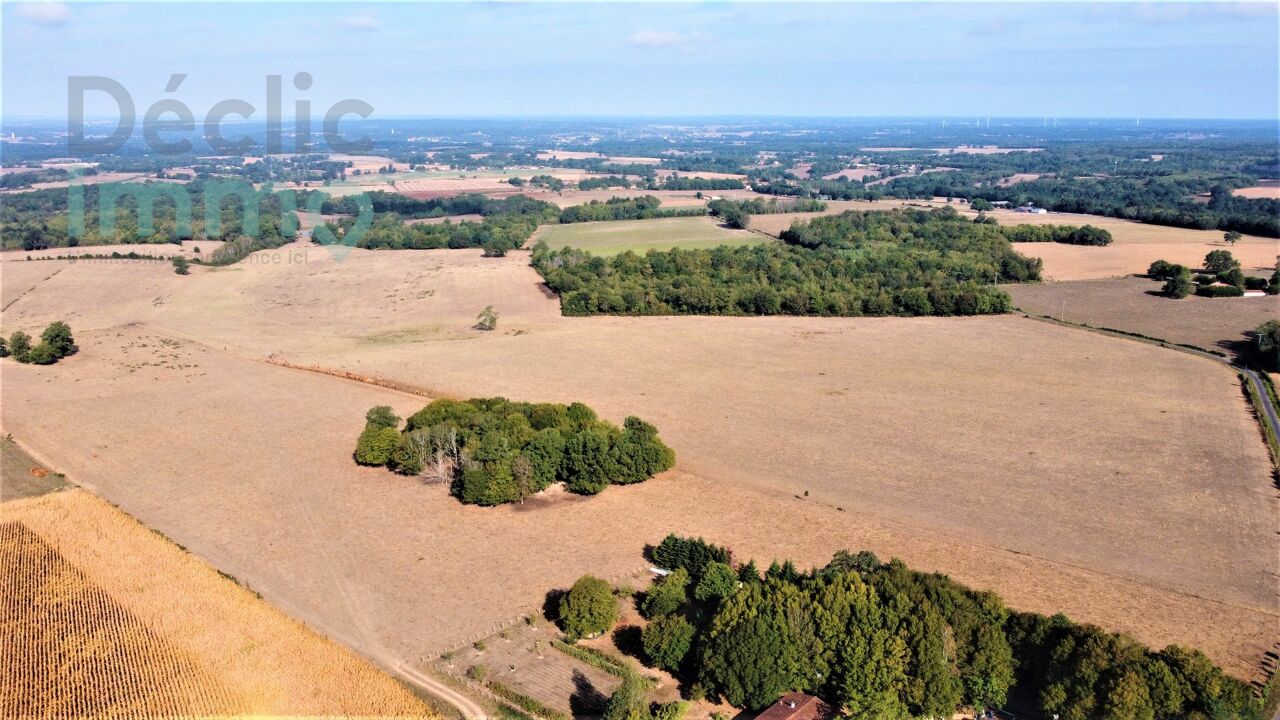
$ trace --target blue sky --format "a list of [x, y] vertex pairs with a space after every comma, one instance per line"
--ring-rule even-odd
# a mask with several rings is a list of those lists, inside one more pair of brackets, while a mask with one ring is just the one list
[[[694, 115], [948, 116], [1277, 118], [1280, 84], [1277, 3], [960, 3], [743, 4], [325, 3], [128, 3], [5, 3], [2, 10], [3, 115], [66, 117], [68, 75], [106, 75], [124, 84], [142, 113], [154, 101], [172, 96], [200, 115], [219, 99], [243, 98], [264, 112], [267, 74], [284, 75], [286, 116], [295, 97], [309, 98], [317, 111], [342, 98], [358, 98], [375, 106], [374, 118], [399, 116]], [[311, 72], [315, 84], [305, 93], [293, 90], [288, 80], [299, 71]], [[188, 74], [176, 93], [164, 93], [171, 72]], [[91, 99], [90, 110], [111, 111]]]

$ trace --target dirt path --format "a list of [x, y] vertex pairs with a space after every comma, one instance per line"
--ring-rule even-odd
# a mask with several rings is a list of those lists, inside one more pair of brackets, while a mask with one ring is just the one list
[[39, 285], [53, 277], [70, 266], [64, 265], [37, 282], [0, 308], [0, 312], [6, 311], [13, 305], [38, 287]]

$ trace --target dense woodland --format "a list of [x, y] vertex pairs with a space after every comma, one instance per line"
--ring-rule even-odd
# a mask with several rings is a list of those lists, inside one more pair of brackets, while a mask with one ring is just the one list
[[[754, 562], [737, 565], [728, 549], [672, 535], [653, 550], [653, 561], [674, 572], [652, 584], [638, 606], [649, 621], [641, 637], [646, 661], [675, 674], [691, 697], [721, 698], [735, 706], [758, 711], [789, 690], [820, 695], [850, 718], [950, 717], [962, 707], [1004, 707], [1014, 697], [1059, 720], [1260, 719], [1262, 707], [1246, 684], [1227, 676], [1199, 652], [1173, 646], [1155, 652], [1124, 636], [1055, 616], [1009, 611], [995, 593], [973, 591], [941, 575], [914, 572], [897, 560], [883, 564], [872, 554], [839, 552], [827, 566], [802, 574], [790, 563], [775, 563], [762, 574]], [[565, 619], [573, 636], [606, 632], [613, 621], [605, 614], [580, 612]]]
[[555, 251], [536, 245], [532, 261], [551, 289], [561, 295], [562, 311], [568, 315], [612, 314], [633, 315], [702, 314], [717, 315], [967, 315], [1007, 312], [1011, 306], [1008, 296], [992, 285], [1039, 279], [1040, 262], [1016, 253], [997, 227], [970, 222], [950, 209], [933, 211], [849, 212], [796, 225], [782, 235], [786, 243], [690, 250], [651, 251], [642, 257], [629, 252], [605, 259], [569, 247]]
[[450, 482], [452, 491], [462, 502], [485, 505], [519, 502], [559, 481], [570, 491], [587, 495], [599, 493], [610, 485], [639, 483], [674, 466], [674, 453], [658, 438], [656, 428], [636, 417], [627, 417], [622, 428], [599, 419], [592, 409], [578, 402], [570, 405], [511, 402], [501, 397], [466, 401], [436, 400], [408, 418], [403, 428], [389, 407], [377, 406], [366, 414], [366, 426], [358, 440], [354, 457], [361, 465], [386, 466], [404, 475], [430, 475]]

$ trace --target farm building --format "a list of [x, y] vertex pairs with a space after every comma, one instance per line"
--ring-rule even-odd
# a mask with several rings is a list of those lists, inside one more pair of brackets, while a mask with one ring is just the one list
[[757, 716], [756, 720], [828, 720], [834, 716], [832, 709], [826, 702], [814, 696], [802, 693], [787, 693]]

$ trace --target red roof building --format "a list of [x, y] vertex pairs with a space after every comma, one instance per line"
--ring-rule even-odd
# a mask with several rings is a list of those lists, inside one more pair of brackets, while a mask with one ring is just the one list
[[834, 714], [830, 706], [822, 700], [814, 696], [802, 693], [789, 693], [784, 695], [776, 702], [760, 713], [755, 720], [830, 720]]

